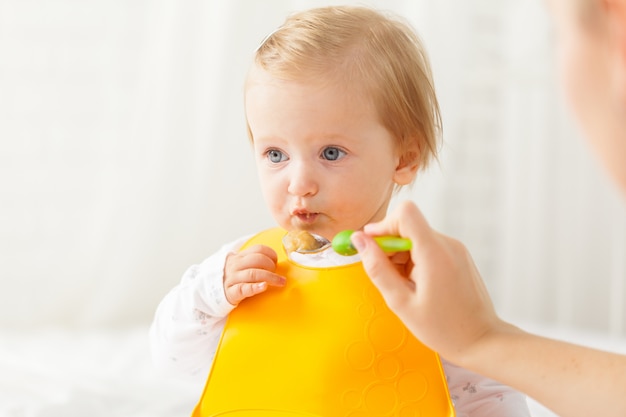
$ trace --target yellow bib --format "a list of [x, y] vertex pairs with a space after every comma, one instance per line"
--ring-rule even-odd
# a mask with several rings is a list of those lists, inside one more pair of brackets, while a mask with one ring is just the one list
[[289, 260], [280, 241], [286, 232], [276, 227], [256, 235], [244, 247], [260, 243], [272, 247], [278, 254], [277, 273], [287, 277], [287, 285], [281, 288], [271, 287], [264, 293], [244, 300], [229, 314], [202, 397], [193, 413], [193, 417], [225, 416], [230, 417], [286, 417], [290, 416], [327, 417], [395, 416], [408, 417], [449, 417], [454, 416], [441, 364], [437, 354], [420, 343], [388, 308], [359, 263], [339, 267], [321, 268], [304, 267]]

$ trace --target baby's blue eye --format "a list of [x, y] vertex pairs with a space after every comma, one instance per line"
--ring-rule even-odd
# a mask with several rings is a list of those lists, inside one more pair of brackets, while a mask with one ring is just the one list
[[267, 151], [267, 156], [269, 160], [273, 163], [278, 163], [287, 160], [287, 159], [286, 155], [282, 152], [278, 150], [274, 149]]
[[322, 157], [327, 160], [331, 161], [335, 161], [345, 156], [346, 152], [336, 147], [326, 147], [322, 152]]

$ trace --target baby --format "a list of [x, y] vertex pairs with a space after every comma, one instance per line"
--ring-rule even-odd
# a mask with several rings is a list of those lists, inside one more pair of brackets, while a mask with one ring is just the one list
[[[400, 19], [364, 7], [327, 7], [305, 11], [291, 16], [259, 46], [245, 83], [245, 112], [264, 199], [278, 225], [287, 230], [305, 230], [329, 239], [344, 229], [360, 229], [366, 224], [383, 219], [395, 190], [414, 181], [418, 171], [426, 168], [437, 153], [441, 121], [427, 54], [412, 28]], [[245, 298], [256, 296], [271, 287], [285, 286], [285, 278], [276, 273], [277, 252], [262, 244], [240, 250], [249, 235], [226, 245], [199, 265], [189, 267], [178, 285], [160, 302], [151, 330], [151, 341], [154, 361], [160, 368], [197, 378], [200, 385], [206, 379], [228, 314]], [[509, 388], [448, 363], [443, 362], [451, 398], [458, 416], [529, 416], [525, 397]]]

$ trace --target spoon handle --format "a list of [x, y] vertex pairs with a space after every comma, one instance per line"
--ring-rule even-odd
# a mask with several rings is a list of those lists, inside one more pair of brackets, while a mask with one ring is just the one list
[[373, 238], [385, 252], [397, 252], [410, 251], [412, 247], [412, 242], [408, 238], [404, 238], [395, 236], [379, 236]]
[[[409, 239], [395, 236], [378, 236], [373, 238], [381, 248], [386, 252], [398, 252], [409, 251], [412, 247], [412, 243]], [[350, 238], [354, 230], [346, 230], [338, 233], [332, 240], [332, 247], [338, 254], [348, 256], [356, 254], [357, 252], [356, 248], [352, 245]]]

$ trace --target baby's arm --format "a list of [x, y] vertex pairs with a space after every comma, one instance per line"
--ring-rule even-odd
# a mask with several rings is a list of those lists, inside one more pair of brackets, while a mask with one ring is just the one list
[[256, 245], [239, 252], [234, 251], [249, 239], [246, 237], [225, 246], [201, 264], [190, 267], [185, 273], [180, 284], [170, 291], [158, 306], [150, 333], [153, 361], [157, 367], [168, 373], [191, 377], [200, 376], [205, 377], [209, 371], [227, 316], [242, 299], [264, 292], [268, 285], [283, 286], [286, 279], [274, 273], [276, 266], [276, 253], [267, 246]]
[[226, 318], [235, 306], [229, 303], [224, 292], [224, 271], [227, 257], [241, 246], [250, 237], [245, 237], [226, 245], [199, 265], [191, 266], [184, 274], [180, 283], [167, 294], [158, 306], [150, 331], [150, 339], [153, 361], [156, 367], [169, 374], [191, 377], [206, 377], [212, 362]]

